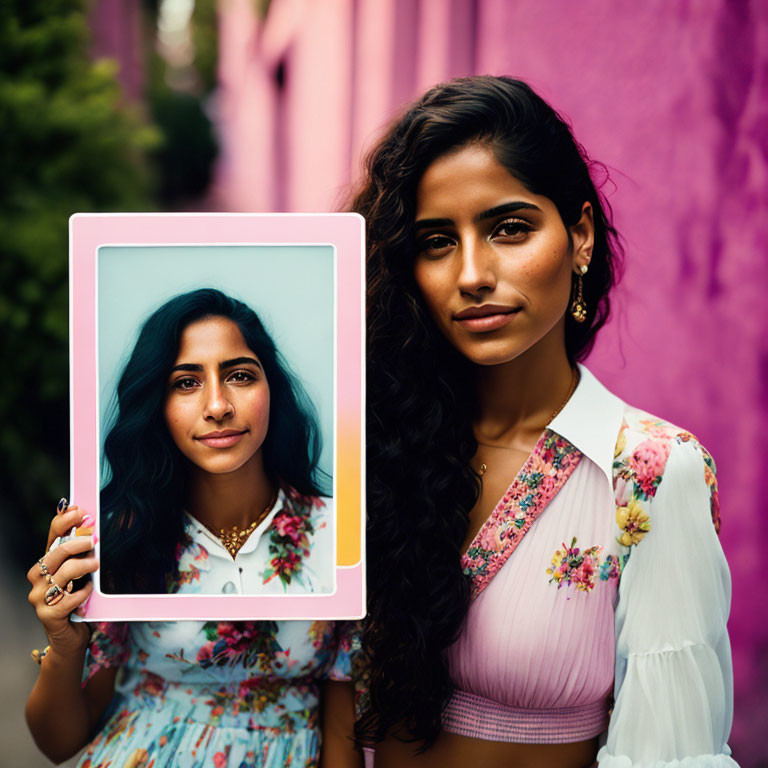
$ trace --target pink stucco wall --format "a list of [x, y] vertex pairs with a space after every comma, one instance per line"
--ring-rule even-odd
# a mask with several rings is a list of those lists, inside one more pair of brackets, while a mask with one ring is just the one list
[[221, 127], [224, 149], [217, 176], [217, 194], [230, 210], [333, 210], [357, 175], [362, 151], [400, 107], [433, 83], [458, 74], [506, 73], [526, 79], [573, 123], [574, 132], [591, 154], [612, 169], [607, 191], [627, 248], [626, 277], [616, 294], [615, 313], [589, 362], [595, 373], [625, 399], [695, 432], [718, 461], [723, 521], [721, 539], [733, 573], [733, 608], [730, 622], [736, 679], [736, 715], [731, 744], [742, 766], [757, 766], [767, 752], [768, 632], [762, 582], [764, 550], [768, 539], [768, 509], [762, 493], [761, 442], [768, 409], [768, 303], [768, 218], [766, 211], [768, 167], [768, 6], [756, 0], [650, 0], [644, 3], [546, 0], [274, 0], [264, 24], [255, 16], [251, 0], [221, 0]]

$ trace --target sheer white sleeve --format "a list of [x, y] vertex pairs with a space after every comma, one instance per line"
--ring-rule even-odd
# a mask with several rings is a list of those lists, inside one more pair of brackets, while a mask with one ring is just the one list
[[731, 590], [729, 570], [711, 518], [710, 491], [705, 480], [705, 466], [700, 447], [693, 441], [673, 441], [662, 479], [651, 505], [651, 530], [632, 552], [621, 578], [615, 619], [616, 645], [615, 702], [605, 743], [598, 753], [599, 768], [738, 768], [727, 744], [732, 718], [732, 669], [727, 624]]

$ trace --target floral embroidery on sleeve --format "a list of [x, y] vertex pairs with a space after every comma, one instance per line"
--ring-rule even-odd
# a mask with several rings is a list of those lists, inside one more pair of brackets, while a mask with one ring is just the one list
[[650, 529], [651, 525], [649, 516], [644, 512], [644, 508], [637, 498], [632, 497], [626, 506], [618, 506], [616, 512], [616, 520], [618, 525], [622, 532], [617, 541], [624, 546], [628, 547], [638, 544]]
[[620, 531], [617, 542], [628, 549], [640, 543], [651, 528], [650, 502], [654, 497], [661, 482], [673, 442], [694, 442], [701, 453], [705, 464], [705, 481], [710, 490], [712, 520], [716, 530], [720, 529], [719, 502], [713, 459], [694, 435], [687, 431], [635, 409], [629, 409], [628, 416], [633, 421], [633, 429], [624, 421], [616, 444], [614, 467], [614, 486], [616, 505], [616, 520]]
[[122, 666], [126, 661], [130, 652], [128, 645], [128, 624], [123, 622], [98, 622], [93, 628], [87, 650], [87, 657], [82, 680], [83, 686], [94, 676], [99, 669]]
[[601, 562], [599, 557], [604, 547], [596, 545], [582, 551], [576, 545], [578, 539], [574, 536], [569, 547], [563, 542], [563, 549], [558, 549], [553, 556], [551, 566], [546, 572], [551, 575], [549, 583], [556, 583], [559, 590], [564, 584], [568, 587], [574, 586], [578, 591], [589, 592], [594, 588], [596, 578], [602, 581], [607, 581], [611, 579], [618, 579], [620, 571], [619, 558], [610, 554]]
[[303, 568], [303, 559], [309, 555], [309, 538], [315, 531], [312, 519], [313, 509], [325, 506], [324, 502], [318, 498], [307, 499], [296, 494], [287, 492], [284, 506], [274, 517], [270, 534], [269, 547], [270, 563], [263, 573], [263, 584], [267, 583], [277, 576], [285, 587], [295, 578], [301, 583], [300, 575]]
[[720, 531], [720, 514], [719, 495], [716, 476], [716, 469], [714, 459], [700, 443], [699, 446], [705, 465], [705, 480], [710, 492], [710, 498], [711, 514], [716, 533], [719, 535]]
[[674, 434], [666, 422], [650, 419], [644, 419], [639, 422], [642, 428], [639, 436], [645, 439], [633, 446], [628, 446], [626, 421], [622, 426], [615, 451], [614, 472], [614, 485], [616, 504], [616, 522], [621, 532], [616, 541], [628, 548], [639, 543], [651, 529], [651, 519], [648, 513], [648, 501], [654, 497], [661, 481], [670, 450], [670, 443]]

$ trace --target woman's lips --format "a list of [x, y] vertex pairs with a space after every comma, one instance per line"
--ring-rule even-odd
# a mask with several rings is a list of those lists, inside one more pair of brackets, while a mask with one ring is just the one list
[[489, 332], [503, 327], [512, 321], [514, 317], [520, 310], [520, 308], [498, 309], [499, 310], [489, 308], [489, 312], [480, 314], [472, 313], [465, 316], [458, 315], [453, 318], [467, 330], [473, 332]]
[[236, 445], [246, 433], [246, 431], [225, 430], [221, 432], [214, 432], [195, 438], [198, 441], [209, 447], [218, 448], [226, 448]]

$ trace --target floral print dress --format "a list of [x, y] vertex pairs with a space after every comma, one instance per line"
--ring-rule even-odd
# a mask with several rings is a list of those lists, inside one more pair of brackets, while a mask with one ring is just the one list
[[[102, 720], [100, 729], [81, 757], [77, 768], [285, 768], [310, 768], [319, 764], [319, 683], [324, 679], [349, 680], [349, 640], [342, 623], [327, 621], [170, 621], [98, 624], [92, 634], [84, 676], [85, 684], [100, 668], [120, 666], [114, 698]], [[261, 590], [290, 592], [321, 590], [331, 579], [313, 552], [323, 541], [318, 532], [330, 529], [330, 500], [302, 506], [281, 493], [277, 506], [234, 559], [191, 517], [187, 523], [186, 534], [178, 550], [179, 572], [169, 591], [206, 593]], [[260, 566], [242, 567], [260, 550]]]

